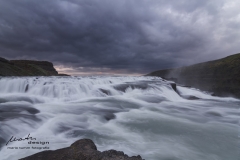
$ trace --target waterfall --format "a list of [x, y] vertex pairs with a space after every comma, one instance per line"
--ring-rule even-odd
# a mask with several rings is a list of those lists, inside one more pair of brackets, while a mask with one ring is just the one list
[[[194, 88], [184, 87], [177, 84], [176, 91], [171, 85], [175, 82], [167, 81], [158, 77], [125, 77], [93, 76], [90, 77], [1, 77], [0, 82], [0, 159], [5, 160], [22, 158], [46, 149], [40, 149], [43, 145], [51, 150], [67, 147], [76, 140], [83, 138], [91, 138], [95, 143], [100, 151], [114, 149], [123, 151], [129, 155], [136, 155], [140, 154], [143, 158], [151, 160], [167, 159], [202, 160], [210, 160], [214, 159], [223, 160], [229, 159], [234, 160], [238, 158], [238, 132], [240, 113], [240, 100], [229, 97], [225, 98], [215, 97], [207, 93]], [[21, 141], [11, 142], [6, 146], [7, 141], [13, 136], [18, 138], [25, 137], [29, 134], [42, 144], [28, 144], [27, 141]], [[7, 147], [20, 147], [26, 149], [10, 149]]]

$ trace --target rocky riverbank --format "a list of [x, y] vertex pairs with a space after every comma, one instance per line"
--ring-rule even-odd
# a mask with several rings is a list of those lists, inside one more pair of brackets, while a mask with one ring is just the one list
[[44, 151], [30, 156], [19, 160], [143, 160], [140, 155], [136, 156], [130, 157], [123, 153], [124, 152], [113, 150], [104, 151], [102, 152], [98, 151], [96, 146], [92, 140], [88, 139], [82, 139], [75, 142], [69, 147], [60, 149], [53, 151]]

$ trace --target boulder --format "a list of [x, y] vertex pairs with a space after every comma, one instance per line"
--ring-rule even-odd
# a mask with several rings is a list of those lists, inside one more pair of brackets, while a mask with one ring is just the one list
[[123, 153], [124, 152], [113, 150], [104, 151], [102, 152], [98, 151], [96, 146], [92, 140], [88, 139], [82, 139], [75, 142], [69, 147], [60, 149], [53, 151], [44, 151], [19, 160], [143, 160], [140, 155], [130, 157]]

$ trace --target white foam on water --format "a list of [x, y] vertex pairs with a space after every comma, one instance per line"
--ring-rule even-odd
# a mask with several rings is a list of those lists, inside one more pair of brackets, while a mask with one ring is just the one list
[[[7, 147], [19, 147], [44, 146], [39, 144], [30, 145], [25, 141], [9, 143], [6, 147], [5, 142], [13, 135], [19, 138], [25, 137], [30, 133], [32, 137], [36, 137], [37, 141], [50, 142], [48, 146], [52, 150], [67, 147], [75, 141], [82, 138], [89, 138], [93, 140], [101, 151], [112, 149], [123, 151], [127, 154], [132, 155], [136, 155], [140, 154], [143, 158], [150, 160], [165, 160], [169, 159], [176, 160], [227, 160], [237, 160], [239, 157], [239, 150], [238, 146], [239, 134], [238, 130], [240, 114], [240, 100], [232, 98], [225, 98], [215, 97], [196, 89], [177, 86], [178, 93], [174, 91], [169, 82], [155, 77], [99, 77], [12, 77], [0, 79], [0, 141], [2, 145], [0, 152], [0, 160], [8, 160], [22, 158], [44, 150], [32, 149], [26, 150], [14, 149], [8, 149]], [[186, 99], [185, 96], [194, 96], [201, 99], [190, 100]]]

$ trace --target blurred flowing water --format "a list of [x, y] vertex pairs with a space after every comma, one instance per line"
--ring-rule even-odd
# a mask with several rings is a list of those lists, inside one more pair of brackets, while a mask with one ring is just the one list
[[[0, 160], [13, 160], [24, 157], [44, 150], [30, 149], [8, 149], [7, 147], [32, 147], [25, 141], [19, 141], [10, 143], [6, 146], [6, 142], [13, 136], [20, 138], [26, 137], [29, 133], [39, 141], [51, 143], [47, 145], [52, 150], [67, 147], [76, 140], [83, 138], [89, 138], [93, 140], [100, 151], [112, 149], [123, 151], [130, 156], [139, 154], [147, 160], [240, 160], [239, 136], [240, 104], [239, 99], [214, 97], [204, 92], [191, 88], [177, 86], [177, 92], [174, 91], [169, 82], [160, 78], [152, 77], [26, 77], [20, 78], [16, 77], [0, 78]], [[195, 96], [192, 100], [185, 97]], [[33, 146], [44, 146], [39, 144]]]

